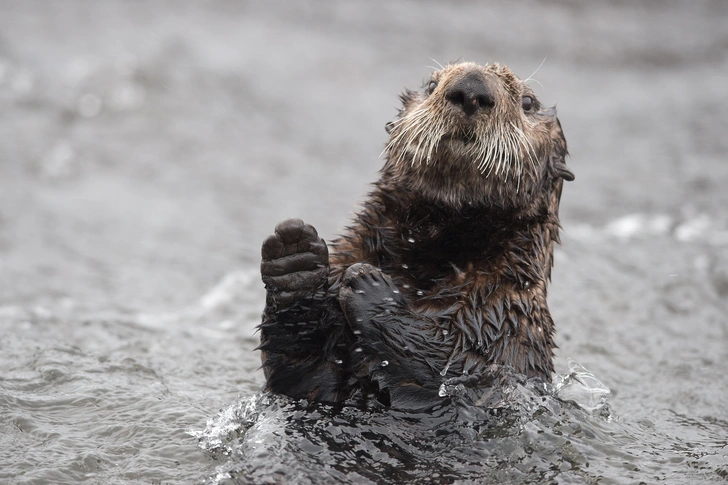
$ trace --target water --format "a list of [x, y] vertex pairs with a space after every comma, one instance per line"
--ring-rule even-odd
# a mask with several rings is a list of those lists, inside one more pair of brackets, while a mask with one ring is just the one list
[[[330, 6], [314, 2], [242, 4], [219, 2], [137, 3], [0, 1], [0, 484], [105, 483], [383, 483], [401, 481], [441, 483], [725, 483], [728, 479], [728, 215], [728, 152], [725, 75], [728, 71], [726, 9], [724, 2], [601, 4], [587, 7], [567, 2], [456, 4], [355, 1]], [[263, 382], [255, 330], [265, 298], [258, 274], [260, 244], [278, 221], [295, 215], [313, 223], [328, 240], [343, 227], [380, 167], [378, 157], [399, 91], [427, 77], [432, 58], [442, 62], [460, 57], [478, 62], [502, 60], [525, 78], [545, 59], [533, 88], [546, 105], [558, 103], [577, 180], [566, 185], [562, 205], [563, 247], [558, 249], [549, 302], [557, 327], [557, 372], [551, 387], [512, 378], [486, 405], [473, 405], [461, 388], [443, 389], [443, 405], [429, 413], [392, 412], [375, 407], [310, 405], [260, 393]]]
[[201, 447], [222, 462], [206, 484], [242, 483], [546, 483], [702, 483], [725, 478], [726, 422], [701, 422], [677, 415], [666, 418], [673, 423], [671, 435], [660, 433], [651, 422], [622, 423], [606, 403], [607, 389], [584, 369], [571, 363], [575, 369], [554, 388], [537, 379], [528, 380], [510, 375], [498, 381], [498, 387], [475, 393], [476, 403], [462, 384], [450, 387], [443, 385], [443, 404], [423, 414], [349, 405], [339, 407], [295, 401], [270, 394], [260, 394], [237, 402], [209, 421], [204, 431], [192, 433], [200, 440]]

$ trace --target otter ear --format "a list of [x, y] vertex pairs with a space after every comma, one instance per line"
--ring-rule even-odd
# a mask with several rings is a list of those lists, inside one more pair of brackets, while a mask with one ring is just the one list
[[551, 133], [552, 151], [549, 157], [552, 174], [557, 177], [562, 178], [567, 181], [573, 181], [575, 177], [572, 171], [566, 165], [565, 159], [568, 154], [567, 145], [560, 122], [556, 116], [556, 108], [552, 108], [547, 112], [554, 117], [554, 121], [551, 126]]
[[399, 98], [402, 103], [403, 107], [407, 107], [407, 105], [417, 97], [417, 92], [409, 89], [405, 89], [405, 91], [399, 95]]

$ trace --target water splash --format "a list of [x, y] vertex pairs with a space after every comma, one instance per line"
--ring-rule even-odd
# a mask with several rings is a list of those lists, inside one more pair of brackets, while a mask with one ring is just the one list
[[554, 395], [565, 401], [573, 401], [582, 408], [592, 413], [604, 410], [608, 412], [608, 407], [607, 400], [611, 395], [610, 389], [601, 382], [597, 377], [582, 366], [571, 359], [568, 359], [569, 374], [555, 376], [553, 380], [554, 384]]

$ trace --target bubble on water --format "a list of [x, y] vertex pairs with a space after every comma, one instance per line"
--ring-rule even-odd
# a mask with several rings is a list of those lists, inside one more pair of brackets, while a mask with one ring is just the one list
[[389, 365], [389, 362], [387, 360], [383, 360], [380, 365], [383, 367], [385, 367]]

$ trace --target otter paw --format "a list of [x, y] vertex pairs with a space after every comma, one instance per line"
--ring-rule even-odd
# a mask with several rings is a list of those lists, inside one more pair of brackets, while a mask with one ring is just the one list
[[385, 274], [379, 269], [369, 264], [363, 263], [357, 263], [348, 268], [342, 280], [342, 284], [339, 294], [339, 300], [342, 308], [349, 322], [356, 329], [377, 314], [390, 311], [404, 303], [404, 299], [389, 276]]
[[276, 226], [275, 233], [266, 239], [262, 247], [261, 275], [269, 294], [273, 293], [278, 304], [289, 304], [295, 300], [312, 295], [327, 284], [329, 271], [328, 250], [325, 241], [319, 237], [314, 227], [305, 223], [299, 219], [287, 219]]

